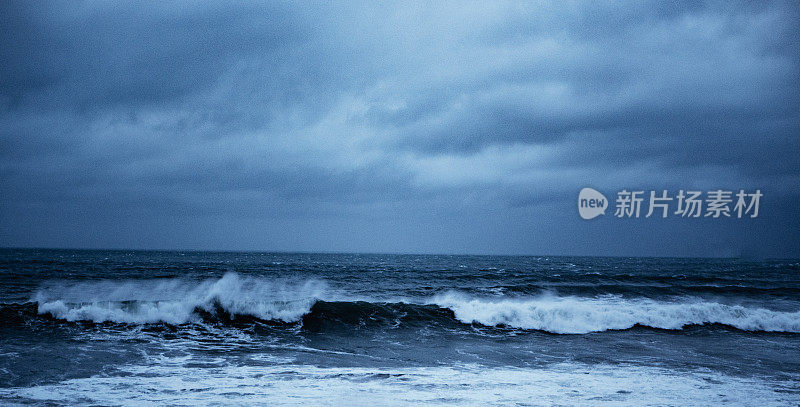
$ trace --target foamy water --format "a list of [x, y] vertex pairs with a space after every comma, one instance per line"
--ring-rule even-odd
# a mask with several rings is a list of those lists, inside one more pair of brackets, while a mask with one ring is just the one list
[[192, 405], [236, 404], [364, 406], [443, 405], [525, 405], [538, 406], [565, 405], [618, 406], [701, 405], [749, 405], [756, 399], [759, 406], [785, 406], [800, 401], [798, 382], [778, 382], [721, 375], [709, 371], [679, 372], [647, 367], [573, 364], [562, 363], [539, 369], [484, 368], [477, 366], [401, 368], [321, 368], [303, 365], [257, 366], [224, 366], [208, 369], [186, 367], [192, 360], [179, 358], [164, 360], [154, 365], [122, 367], [127, 376], [98, 377], [70, 380], [58, 384], [19, 389], [0, 390], [0, 397], [18, 401], [49, 401], [70, 404], [126, 405], [130, 406], [175, 404]]

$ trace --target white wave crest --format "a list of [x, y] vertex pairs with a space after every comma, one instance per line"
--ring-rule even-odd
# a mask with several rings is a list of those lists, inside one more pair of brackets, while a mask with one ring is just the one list
[[592, 298], [544, 296], [531, 298], [505, 299], [471, 297], [459, 292], [448, 292], [433, 298], [428, 303], [451, 309], [459, 321], [467, 323], [478, 323], [489, 326], [504, 325], [517, 328], [542, 330], [554, 333], [573, 334], [625, 329], [630, 328], [637, 324], [662, 329], [680, 329], [688, 325], [718, 323], [749, 331], [800, 332], [800, 312], [785, 312], [703, 301], [698, 299], [686, 298], [678, 302], [666, 302], [649, 299], [625, 299], [615, 296]]
[[299, 321], [328, 288], [323, 281], [311, 280], [296, 285], [254, 277], [245, 277], [231, 271], [219, 279], [194, 282], [177, 279], [157, 280], [102, 281], [52, 285], [39, 290], [33, 300], [38, 303], [38, 313], [43, 314], [48, 313], [57, 318], [72, 321], [114, 322], [136, 324], [163, 322], [173, 324], [179, 324], [197, 321], [196, 308], [212, 312], [219, 306], [231, 315], [249, 315], [265, 320], [278, 320], [286, 322]]

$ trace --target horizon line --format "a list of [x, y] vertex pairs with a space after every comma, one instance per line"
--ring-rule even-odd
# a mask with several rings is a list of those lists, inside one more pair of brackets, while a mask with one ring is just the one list
[[631, 258], [654, 259], [732, 259], [756, 261], [775, 260], [800, 260], [800, 258], [792, 257], [764, 257], [748, 255], [732, 256], [702, 256], [636, 255], [549, 254], [508, 254], [474, 253], [398, 252], [367, 251], [289, 250], [279, 250], [257, 249], [250, 250], [240, 249], [187, 249], [175, 248], [171, 249], [157, 248], [98, 248], [76, 247], [44, 247], [22, 246], [0, 246], [0, 250], [51, 250], [74, 251], [111, 251], [144, 252], [179, 252], [202, 253], [250, 253], [273, 254], [303, 254], [378, 255], [429, 256], [516, 257], [575, 257], [598, 258]]

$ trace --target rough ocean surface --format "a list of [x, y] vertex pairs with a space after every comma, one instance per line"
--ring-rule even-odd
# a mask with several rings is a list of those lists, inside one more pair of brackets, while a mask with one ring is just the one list
[[390, 405], [429, 404], [456, 405], [798, 405], [800, 394], [800, 262], [691, 259], [249, 253], [38, 250], [0, 249], [0, 404], [177, 405], [234, 404]]

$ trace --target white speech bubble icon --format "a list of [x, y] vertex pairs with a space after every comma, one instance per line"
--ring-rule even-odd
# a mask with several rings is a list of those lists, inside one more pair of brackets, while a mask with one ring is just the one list
[[578, 210], [581, 217], [587, 220], [592, 219], [600, 215], [604, 215], [605, 211], [608, 206], [608, 201], [604, 195], [597, 191], [591, 188], [584, 188], [579, 192], [578, 203]]

